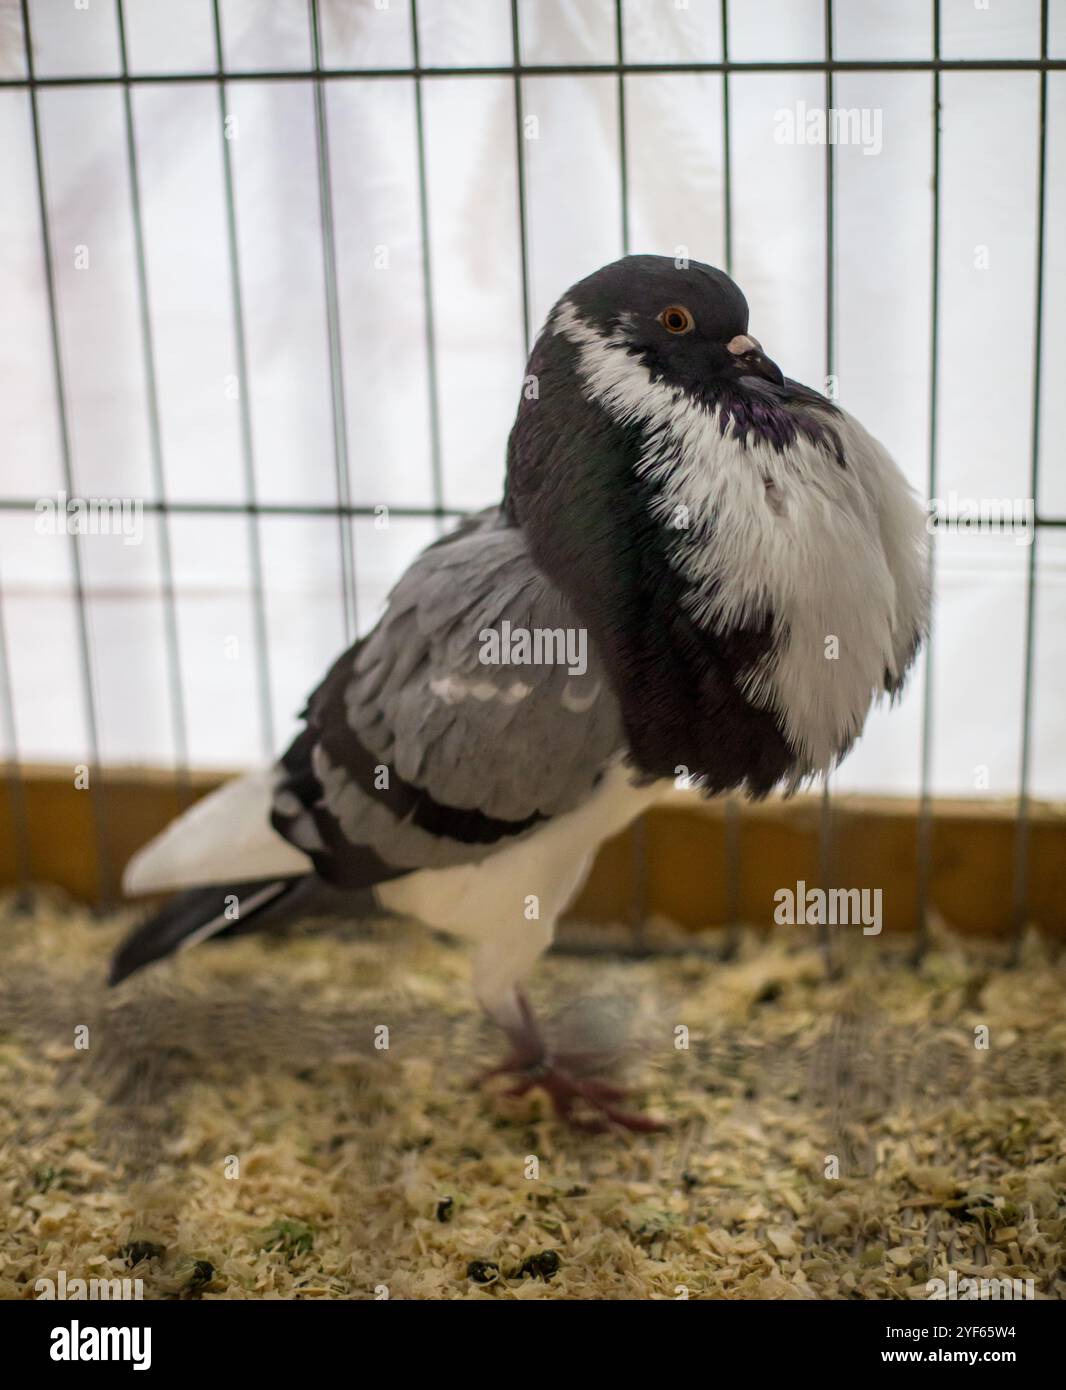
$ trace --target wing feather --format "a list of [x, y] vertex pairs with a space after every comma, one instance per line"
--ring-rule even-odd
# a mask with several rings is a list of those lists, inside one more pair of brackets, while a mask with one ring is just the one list
[[392, 873], [479, 860], [589, 797], [602, 770], [623, 746], [619, 712], [599, 657], [588, 648], [586, 671], [572, 676], [565, 664], [485, 665], [480, 633], [508, 621], [513, 629], [578, 629], [577, 615], [534, 565], [522, 534], [493, 509], [424, 551], [398, 583], [376, 628], [340, 658], [307, 703], [306, 728], [281, 760], [272, 823], [286, 837], [308, 845], [310, 820], [323, 847], [312, 855], [318, 875], [339, 886], [366, 886], [367, 865], [384, 864]]

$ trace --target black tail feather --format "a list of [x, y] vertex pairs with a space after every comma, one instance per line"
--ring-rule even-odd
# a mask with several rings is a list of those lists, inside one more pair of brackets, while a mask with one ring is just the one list
[[197, 932], [220, 918], [218, 930], [210, 933], [212, 937], [230, 936], [260, 927], [306, 878], [264, 879], [228, 885], [213, 885], [186, 890], [169, 899], [157, 913], [139, 926], [126, 938], [113, 957], [109, 975], [109, 984], [116, 985], [139, 969], [172, 953]]

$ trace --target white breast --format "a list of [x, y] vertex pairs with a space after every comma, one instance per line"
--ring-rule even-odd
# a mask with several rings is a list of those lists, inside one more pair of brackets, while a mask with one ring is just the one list
[[[544, 823], [533, 832], [475, 864], [418, 871], [375, 889], [379, 902], [388, 910], [416, 917], [431, 926], [477, 942], [515, 925], [528, 931], [531, 919], [552, 925], [580, 889], [598, 845], [622, 830], [672, 786], [664, 780], [642, 788], [632, 785], [631, 771], [618, 764], [607, 771], [598, 789], [579, 807]], [[532, 898], [537, 917], [529, 917]]]
[[886, 452], [849, 416], [835, 421], [846, 449], [845, 467], [826, 448], [801, 435], [784, 453], [750, 436], [745, 442], [720, 433], [717, 416], [692, 408], [677, 413], [676, 424], [654, 440], [640, 464], [659, 491], [658, 505], [667, 519], [683, 506], [691, 516], [714, 518], [710, 544], [692, 544], [680, 530], [673, 560], [692, 585], [693, 617], [719, 629], [759, 625], [772, 613], [775, 639], [771, 656], [749, 676], [745, 693], [756, 705], [774, 710], [808, 771], [825, 770], [860, 731], [873, 700], [883, 689], [886, 671], [895, 675], [920, 619], [916, 607], [923, 571], [925, 516]]

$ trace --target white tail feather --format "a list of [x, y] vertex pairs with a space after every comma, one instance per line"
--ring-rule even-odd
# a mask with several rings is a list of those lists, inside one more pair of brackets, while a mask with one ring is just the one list
[[278, 834], [269, 823], [274, 775], [268, 768], [228, 782], [193, 806], [132, 857], [123, 874], [123, 892], [129, 896], [205, 885], [304, 874], [313, 868], [310, 858]]

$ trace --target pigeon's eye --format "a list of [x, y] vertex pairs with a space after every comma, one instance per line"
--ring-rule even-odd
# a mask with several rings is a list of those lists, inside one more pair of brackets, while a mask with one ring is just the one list
[[679, 305], [671, 305], [664, 309], [658, 317], [658, 321], [672, 334], [685, 334], [694, 330], [695, 324], [693, 317], [687, 309]]

